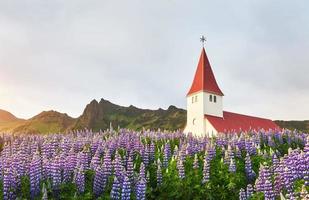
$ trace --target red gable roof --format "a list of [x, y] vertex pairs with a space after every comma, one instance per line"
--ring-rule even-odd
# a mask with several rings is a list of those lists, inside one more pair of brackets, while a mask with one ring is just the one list
[[203, 48], [201, 53], [196, 71], [192, 85], [187, 95], [187, 96], [193, 93], [200, 91], [205, 91], [217, 94], [218, 95], [222, 95], [223, 97], [223, 94], [218, 85], [212, 70], [204, 48]]
[[274, 122], [268, 119], [261, 118], [250, 116], [234, 113], [224, 111], [223, 114], [223, 118], [209, 115], [205, 115], [205, 117], [212, 125], [218, 132], [238, 131], [240, 130], [245, 131], [262, 129], [267, 130], [271, 129], [274, 130], [281, 129]]

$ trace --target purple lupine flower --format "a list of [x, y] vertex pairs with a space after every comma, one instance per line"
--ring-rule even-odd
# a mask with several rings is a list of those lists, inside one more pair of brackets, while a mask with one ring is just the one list
[[276, 154], [274, 153], [272, 156], [272, 171], [274, 172], [277, 167], [278, 169], [279, 163], [279, 159], [278, 159]]
[[139, 200], [145, 200], [146, 198], [146, 181], [144, 177], [140, 177], [140, 178], [137, 184], [136, 193], [136, 199]]
[[95, 197], [99, 197], [103, 192], [105, 188], [107, 180], [106, 176], [105, 176], [103, 167], [101, 166], [97, 166], [95, 170], [95, 174], [93, 184], [93, 192], [95, 196]]
[[237, 158], [241, 158], [242, 157], [241, 152], [238, 146], [236, 146], [235, 151], [235, 153]]
[[253, 194], [254, 190], [252, 185], [250, 184], [248, 184], [247, 187], [246, 191], [247, 199], [251, 199], [250, 198]]
[[195, 154], [194, 159], [193, 165], [193, 169], [198, 169], [199, 167], [198, 158], [197, 154]]
[[85, 189], [85, 179], [84, 168], [82, 164], [75, 170], [74, 179], [74, 183], [76, 184], [78, 193], [80, 194], [84, 193]]
[[95, 170], [96, 168], [97, 167], [101, 164], [100, 155], [99, 151], [98, 153], [97, 151], [92, 158], [90, 164], [90, 169]]
[[178, 174], [180, 179], [184, 179], [185, 177], [185, 171], [183, 163], [183, 160], [180, 158], [177, 163]]
[[282, 161], [279, 161], [279, 165], [278, 163], [277, 165], [274, 169], [274, 189], [275, 195], [279, 195], [282, 189], [283, 189], [284, 175], [283, 165], [284, 165]]
[[242, 188], [241, 187], [239, 194], [239, 200], [247, 200], [247, 196], [245, 190]]
[[265, 181], [264, 168], [264, 167], [261, 163], [259, 170], [259, 175], [255, 182], [255, 187], [257, 192], [263, 192], [264, 190], [264, 185], [263, 185]]
[[146, 178], [145, 173], [145, 166], [143, 162], [142, 161], [140, 165], [139, 176], [142, 178]]
[[[16, 194], [17, 189], [16, 185], [17, 179], [17, 173], [15, 169], [10, 167], [5, 166], [4, 170], [3, 171], [3, 199], [5, 200], [16, 199], [17, 195]], [[8, 159], [7, 162], [9, 159], [8, 157]]]
[[112, 165], [111, 156], [109, 151], [106, 151], [104, 156], [103, 163], [104, 170], [104, 174], [106, 178], [107, 180], [108, 178], [108, 177], [112, 175]]
[[165, 169], [168, 165], [169, 160], [171, 156], [171, 151], [170, 144], [168, 143], [166, 143], [164, 147], [163, 158], [163, 166]]
[[142, 158], [145, 165], [148, 166], [150, 157], [150, 152], [148, 148], [148, 146], [146, 143], [142, 156]]
[[89, 158], [90, 154], [89, 156], [90, 153], [88, 149], [86, 148], [84, 148], [83, 151], [79, 152], [78, 155], [78, 162], [79, 162], [81, 166], [83, 166], [84, 169], [82, 170], [88, 170], [90, 166], [89, 165]]
[[113, 164], [114, 172], [115, 176], [120, 177], [122, 176], [122, 166], [123, 168], [122, 164], [121, 157], [118, 152], [116, 152], [115, 157], [114, 161], [113, 159]]
[[151, 142], [149, 151], [149, 155], [150, 161], [154, 161], [155, 157], [155, 144], [152, 142]]
[[229, 172], [234, 173], [236, 172], [236, 167], [235, 162], [233, 158], [231, 158], [230, 161], [229, 168]]
[[285, 167], [284, 170], [283, 181], [284, 179], [283, 183], [284, 181], [284, 186], [287, 190], [288, 193], [291, 193], [293, 190], [293, 183], [292, 178], [293, 180], [292, 176], [293, 176], [291, 172], [291, 169], [289, 167]]
[[247, 178], [250, 182], [253, 181], [254, 177], [255, 179], [255, 174], [253, 170], [252, 169], [251, 159], [249, 153], [247, 153], [245, 159], [245, 170]]
[[41, 161], [40, 157], [39, 152], [36, 152], [34, 155], [30, 164], [29, 174], [30, 182], [30, 193], [31, 199], [34, 199], [34, 197], [39, 195], [40, 191], [40, 187], [41, 171]]
[[134, 176], [133, 162], [131, 156], [129, 156], [127, 164], [127, 168], [126, 172], [127, 176], [129, 179], [130, 183], [133, 183], [133, 174]]
[[130, 200], [131, 191], [131, 187], [129, 178], [126, 176], [124, 176], [124, 180], [122, 184], [121, 200]]
[[259, 179], [258, 183], [256, 183], [256, 190], [259, 191], [263, 192], [265, 197], [265, 200], [272, 200], [276, 197], [275, 196], [273, 189], [273, 186], [271, 180], [271, 173], [268, 165], [262, 166], [264, 165], [261, 165], [260, 170], [260, 174], [258, 179]]
[[120, 194], [121, 186], [119, 181], [115, 175], [113, 185], [112, 184], [112, 189], [110, 194], [110, 198], [113, 200], [119, 200], [120, 198]]
[[53, 190], [59, 190], [59, 187], [61, 183], [61, 170], [60, 165], [59, 158], [57, 155], [54, 160], [52, 162], [50, 168], [50, 175], [51, 177]]
[[204, 184], [208, 182], [210, 178], [210, 166], [208, 160], [207, 162], [207, 157], [205, 160], [204, 158], [203, 173], [203, 177], [202, 184]]
[[270, 180], [267, 179], [264, 184], [264, 190], [265, 200], [274, 200], [275, 198], [275, 196], [273, 191], [272, 182], [271, 184]]

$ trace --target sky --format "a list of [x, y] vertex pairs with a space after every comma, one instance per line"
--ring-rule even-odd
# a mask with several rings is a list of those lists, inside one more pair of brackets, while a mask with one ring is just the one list
[[133, 105], [138, 107], [151, 109], [166, 108], [171, 104], [186, 109], [186, 95], [191, 85], [202, 46], [199, 39], [202, 34], [207, 38], [205, 48], [219, 85], [224, 94], [224, 110], [273, 119], [296, 120], [309, 119], [309, 2], [305, 0], [258, 0], [218, 1], [204, 0], [200, 1], [170, 0], [147, 1], [143, 0], [117, 1], [93, 0], [43, 0], [1, 0], [0, 5], [0, 108], [11, 112], [19, 118], [29, 118], [45, 110], [55, 110], [77, 117], [82, 114], [84, 108], [91, 100], [104, 98], [114, 103], [126, 106]]

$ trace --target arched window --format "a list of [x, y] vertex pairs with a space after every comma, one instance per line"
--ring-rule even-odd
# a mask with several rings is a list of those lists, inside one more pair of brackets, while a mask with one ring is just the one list
[[194, 96], [192, 96], [192, 103], [194, 103]]
[[216, 96], [214, 94], [214, 101], [216, 104]]
[[194, 126], [195, 124], [196, 119], [194, 118], [192, 122], [193, 124]]
[[197, 102], [197, 96], [195, 96], [195, 102]]
[[212, 102], [212, 95], [209, 96], [209, 101]]

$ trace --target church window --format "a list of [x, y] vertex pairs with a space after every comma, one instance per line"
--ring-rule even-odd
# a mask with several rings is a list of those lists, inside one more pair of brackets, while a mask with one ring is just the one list
[[216, 96], [214, 96], [214, 101], [216, 104]]
[[194, 97], [192, 97], [192, 103], [194, 103]]
[[209, 96], [209, 101], [212, 102], [212, 95]]
[[197, 96], [195, 96], [195, 102], [197, 102]]
[[196, 119], [194, 118], [192, 123], [193, 123], [194, 126], [195, 124]]

